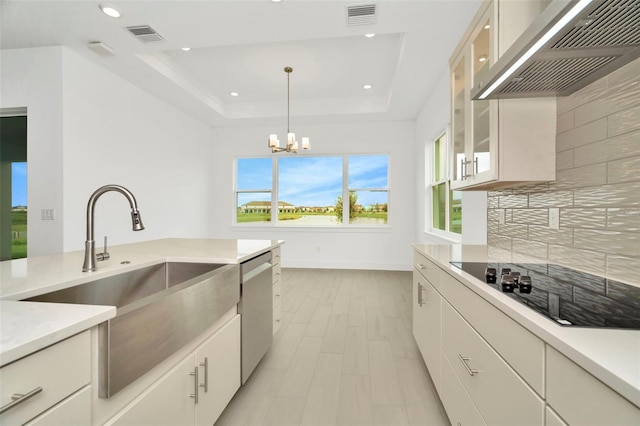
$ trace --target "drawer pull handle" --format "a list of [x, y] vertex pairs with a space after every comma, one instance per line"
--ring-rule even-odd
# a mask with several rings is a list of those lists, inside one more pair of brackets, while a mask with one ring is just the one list
[[0, 408], [0, 414], [1, 414], [11, 409], [41, 392], [43, 391], [42, 387], [38, 387], [25, 394], [13, 394], [11, 397], [12, 401], [5, 405]]
[[475, 376], [478, 372], [478, 370], [475, 370], [471, 369], [468, 363], [468, 362], [470, 358], [466, 357], [464, 357], [460, 354], [458, 354], [458, 357], [464, 366], [467, 371], [471, 376]]
[[422, 307], [424, 304], [425, 303], [423, 295], [424, 287], [421, 283], [418, 283], [418, 285], [417, 292], [418, 290], [417, 298], [417, 302], [420, 307]]
[[189, 373], [190, 376], [194, 376], [194, 393], [189, 395], [189, 397], [194, 398], [194, 403], [197, 404], [199, 400], [199, 385], [198, 380], [198, 367], [195, 367], [194, 372]]
[[199, 385], [204, 388], [204, 392], [207, 393], [208, 391], [208, 359], [206, 356], [203, 363], [199, 363], [199, 365], [204, 367], [204, 383]]
[[418, 263], [417, 265], [416, 263], [417, 268], [422, 270], [425, 269], [424, 265]]

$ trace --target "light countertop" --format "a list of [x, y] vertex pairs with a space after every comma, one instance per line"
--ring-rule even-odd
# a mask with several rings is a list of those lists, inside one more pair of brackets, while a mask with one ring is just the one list
[[492, 288], [471, 275], [449, 264], [449, 262], [514, 262], [547, 263], [536, 259], [512, 258], [510, 253], [502, 251], [493, 251], [485, 246], [416, 244], [412, 246], [419, 252], [436, 263], [449, 274], [545, 342], [560, 352], [636, 405], [640, 408], [640, 330], [624, 329], [611, 329], [576, 327], [563, 327]]
[[240, 263], [283, 244], [283, 240], [183, 239], [170, 238], [109, 247], [110, 260], [98, 263], [98, 272], [81, 272], [84, 254], [80, 251], [0, 262], [0, 366], [4, 365], [114, 317], [116, 313], [116, 307], [30, 302], [24, 302], [19, 300], [95, 280], [167, 261], [234, 264]]

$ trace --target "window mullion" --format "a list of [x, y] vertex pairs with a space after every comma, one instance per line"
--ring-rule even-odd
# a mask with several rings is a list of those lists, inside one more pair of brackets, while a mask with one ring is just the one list
[[279, 194], [279, 186], [278, 157], [274, 157], [272, 164], [272, 187], [271, 210], [271, 221], [274, 226], [277, 226], [278, 222], [278, 216]]
[[343, 154], [342, 169], [342, 180], [343, 192], [342, 198], [343, 202], [342, 217], [342, 225], [349, 224], [350, 210], [350, 200], [348, 184], [349, 180], [348, 179], [348, 156]]

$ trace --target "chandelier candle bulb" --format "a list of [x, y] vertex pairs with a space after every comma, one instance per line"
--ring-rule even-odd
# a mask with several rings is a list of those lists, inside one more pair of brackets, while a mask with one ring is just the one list
[[276, 134], [272, 134], [269, 136], [268, 145], [270, 148], [277, 147], [278, 147], [278, 141], [277, 136]]
[[295, 141], [295, 134], [293, 133], [288, 133], [287, 138], [287, 146], [291, 146], [294, 145]]
[[308, 137], [303, 137], [302, 140], [302, 148], [303, 150], [307, 150], [310, 149], [310, 142]]

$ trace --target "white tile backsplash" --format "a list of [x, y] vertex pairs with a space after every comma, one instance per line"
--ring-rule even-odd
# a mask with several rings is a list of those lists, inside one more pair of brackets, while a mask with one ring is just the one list
[[[491, 249], [532, 255], [557, 263], [598, 274], [607, 274], [614, 279], [637, 284], [640, 273], [640, 58], [625, 67], [565, 98], [558, 98], [556, 181], [548, 183], [488, 192], [488, 243]], [[549, 208], [559, 208], [560, 223], [559, 230], [548, 227]], [[503, 210], [505, 214], [506, 224], [498, 223]]]

